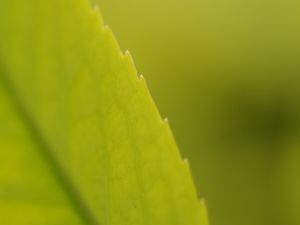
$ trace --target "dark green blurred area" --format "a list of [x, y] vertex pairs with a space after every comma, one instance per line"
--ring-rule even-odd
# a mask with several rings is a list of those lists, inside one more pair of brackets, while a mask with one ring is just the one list
[[183, 156], [189, 158], [199, 195], [207, 200], [211, 225], [300, 225], [300, 219], [300, 52], [300, 2], [295, 0], [278, 1], [256, 0], [252, 1], [232, 0], [172, 0], [130, 0], [126, 1], [116, 0], [93, 0], [99, 3], [104, 18], [114, 32], [123, 50], [129, 49], [135, 60], [138, 71], [144, 74], [152, 94], [162, 114], [170, 119], [174, 133]]

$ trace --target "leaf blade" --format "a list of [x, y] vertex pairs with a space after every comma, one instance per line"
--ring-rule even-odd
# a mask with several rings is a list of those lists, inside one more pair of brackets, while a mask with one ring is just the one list
[[[4, 18], [15, 11], [24, 16], [4, 20], [0, 23], [3, 35], [0, 39], [0, 53], [3, 63], [9, 72], [9, 78], [20, 99], [45, 141], [72, 182], [77, 189], [87, 208], [100, 224], [202, 224], [199, 205], [188, 168], [180, 159], [172, 134], [167, 123], [163, 122], [143, 81], [138, 77], [130, 55], [121, 52], [109, 28], [103, 25], [99, 14], [91, 9], [86, 1], [34, 1], [30, 4], [15, 0], [13, 1], [3, 1], [1, 8]], [[22, 34], [24, 27], [28, 30], [26, 34]]]

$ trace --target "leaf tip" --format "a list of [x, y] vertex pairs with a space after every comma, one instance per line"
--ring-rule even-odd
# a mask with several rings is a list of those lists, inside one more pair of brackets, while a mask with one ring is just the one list
[[190, 162], [189, 164], [189, 159], [187, 158], [183, 158], [182, 160], [184, 164], [189, 166]]
[[145, 81], [145, 79], [142, 73], [139, 77], [140, 80]]
[[199, 202], [199, 206], [201, 209], [202, 214], [201, 217], [202, 217], [201, 220], [202, 224], [207, 225], [211, 224], [210, 223], [208, 217], [208, 213], [206, 201], [204, 198], [200, 198]]
[[135, 69], [134, 61], [132, 55], [128, 49], [124, 51], [126, 52], [123, 53], [123, 57], [126, 58], [128, 58], [130, 62], [132, 65], [132, 67], [133, 65]]
[[166, 116], [163, 120], [164, 123], [169, 125], [169, 120]]
[[90, 10], [92, 14], [96, 15], [96, 17], [98, 18], [98, 22], [99, 20], [102, 28], [103, 26], [103, 22], [104, 24], [103, 20], [104, 22], [100, 8], [98, 4], [95, 3], [91, 5]]
[[111, 32], [110, 26], [107, 24], [103, 24], [103, 26], [104, 30], [108, 30], [107, 31]]

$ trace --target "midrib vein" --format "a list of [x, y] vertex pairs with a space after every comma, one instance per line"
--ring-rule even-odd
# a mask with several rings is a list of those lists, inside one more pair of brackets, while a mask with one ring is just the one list
[[13, 105], [19, 114], [20, 118], [28, 129], [29, 132], [36, 144], [37, 144], [38, 148], [49, 165], [65, 193], [68, 197], [74, 209], [78, 214], [81, 218], [84, 223], [88, 225], [100, 225], [95, 216], [89, 208], [87, 204], [74, 183], [57, 158], [41, 132], [28, 112], [25, 106], [22, 102], [13, 84], [9, 79], [9, 75], [2, 65], [0, 63], [0, 81], [4, 90], [8, 95]]

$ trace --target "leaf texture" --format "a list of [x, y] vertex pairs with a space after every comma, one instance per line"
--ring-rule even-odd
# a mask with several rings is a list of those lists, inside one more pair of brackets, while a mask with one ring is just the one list
[[1, 0], [0, 6], [0, 224], [13, 225], [47, 225], [78, 224], [99, 225], [208, 225], [204, 204], [198, 201], [187, 163], [181, 159], [167, 121], [162, 120], [141, 76], [139, 78], [129, 52], [122, 53], [111, 31], [103, 22], [98, 10], [85, 0], [27, 0]]

